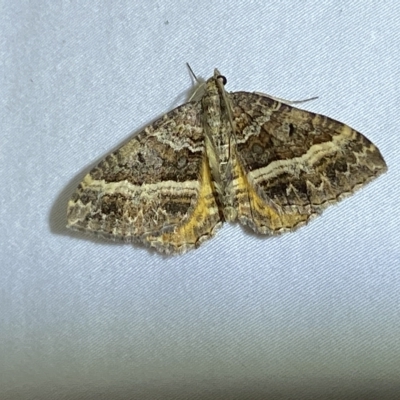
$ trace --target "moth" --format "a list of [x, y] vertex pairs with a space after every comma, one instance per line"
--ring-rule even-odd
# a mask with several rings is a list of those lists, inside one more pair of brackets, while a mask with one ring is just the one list
[[238, 221], [260, 234], [273, 235], [292, 231], [304, 225], [330, 205], [339, 202], [387, 170], [386, 164], [378, 148], [363, 135], [346, 125], [325, 116], [299, 109], [281, 101], [259, 93], [241, 92], [228, 93], [225, 89], [226, 79], [216, 68], [214, 74], [204, 85], [204, 93], [199, 101], [191, 101], [172, 110], [103, 160], [85, 176], [68, 203], [67, 218], [69, 228], [127, 242], [141, 242], [167, 254], [179, 254], [196, 248], [214, 235], [224, 222]]

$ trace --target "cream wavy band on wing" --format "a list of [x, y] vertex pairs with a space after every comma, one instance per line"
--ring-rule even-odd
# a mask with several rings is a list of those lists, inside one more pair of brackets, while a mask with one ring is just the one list
[[340, 134], [333, 137], [331, 141], [314, 145], [304, 154], [302, 156], [284, 160], [280, 160], [272, 162], [265, 167], [249, 172], [248, 176], [255, 181], [259, 181], [262, 180], [267, 181], [278, 176], [283, 173], [295, 175], [302, 171], [308, 172], [307, 169], [317, 163], [321, 158], [328, 157], [340, 151], [344, 144], [352, 139], [355, 134], [351, 128], [347, 126], [344, 126]]
[[143, 197], [150, 197], [157, 192], [163, 193], [170, 192], [170, 196], [174, 197], [176, 196], [180, 196], [184, 193], [197, 193], [199, 189], [200, 183], [199, 181], [192, 181], [178, 182], [169, 180], [151, 184], [135, 185], [125, 180], [118, 182], [106, 182], [103, 180], [93, 180], [89, 173], [85, 177], [81, 184], [83, 190], [87, 189], [96, 190], [102, 193], [102, 195], [119, 193], [130, 197], [138, 194]]

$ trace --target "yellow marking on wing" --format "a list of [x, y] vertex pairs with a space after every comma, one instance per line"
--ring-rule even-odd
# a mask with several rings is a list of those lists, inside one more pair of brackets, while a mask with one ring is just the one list
[[283, 210], [277, 210], [277, 208], [270, 205], [258, 195], [252, 184], [248, 180], [244, 173], [242, 167], [237, 163], [234, 169], [238, 177], [235, 182], [235, 185], [238, 191], [245, 194], [239, 194], [238, 217], [243, 216], [253, 221], [254, 225], [258, 228], [266, 227], [269, 231], [278, 231], [282, 229], [292, 229], [301, 223], [305, 223], [310, 216], [306, 214], [300, 214], [292, 211], [288, 212]]
[[211, 233], [219, 218], [213, 214], [218, 214], [218, 208], [215, 200], [209, 165], [207, 157], [204, 157], [202, 164], [201, 177], [200, 176], [201, 183], [196, 206], [186, 223], [177, 227], [172, 233], [165, 233], [159, 236], [150, 236], [146, 238], [150, 242], [156, 241], [162, 245], [164, 243], [172, 245], [177, 247], [188, 244], [194, 245], [201, 235], [213, 234]]

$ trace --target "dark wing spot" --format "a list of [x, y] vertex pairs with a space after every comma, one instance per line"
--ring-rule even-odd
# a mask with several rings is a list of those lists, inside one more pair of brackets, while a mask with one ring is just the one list
[[295, 132], [295, 127], [291, 122], [289, 125], [289, 136], [292, 136]]
[[262, 146], [260, 144], [256, 143], [255, 142], [252, 146], [252, 152], [259, 155], [260, 154], [262, 154], [264, 150]]
[[187, 161], [186, 157], [182, 157], [184, 156], [180, 157], [177, 161], [177, 166], [179, 169], [183, 168], [187, 165]]
[[339, 172], [343, 173], [347, 171], [348, 169], [347, 163], [345, 159], [337, 159], [335, 163], [335, 169]]

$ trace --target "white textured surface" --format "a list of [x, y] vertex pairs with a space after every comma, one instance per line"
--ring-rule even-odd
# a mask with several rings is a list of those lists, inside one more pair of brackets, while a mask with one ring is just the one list
[[[192, 1], [53, 1], [29, 2], [14, 0], [0, 5], [1, 125], [0, 162], [0, 399], [303, 399], [393, 399], [400, 390], [400, 238], [399, 230], [400, 134], [399, 92], [400, 88], [400, 3], [396, 1]], [[377, 144], [390, 167], [387, 174], [298, 232], [270, 240], [246, 233], [237, 225], [225, 225], [217, 237], [196, 251], [174, 258], [161, 257], [143, 248], [89, 239], [64, 230], [66, 201], [89, 168], [135, 132], [183, 101], [191, 83], [185, 64], [187, 60], [198, 75], [208, 79], [216, 66], [228, 79], [227, 90], [259, 91], [294, 100], [319, 95], [319, 99], [303, 106], [348, 123]]]

